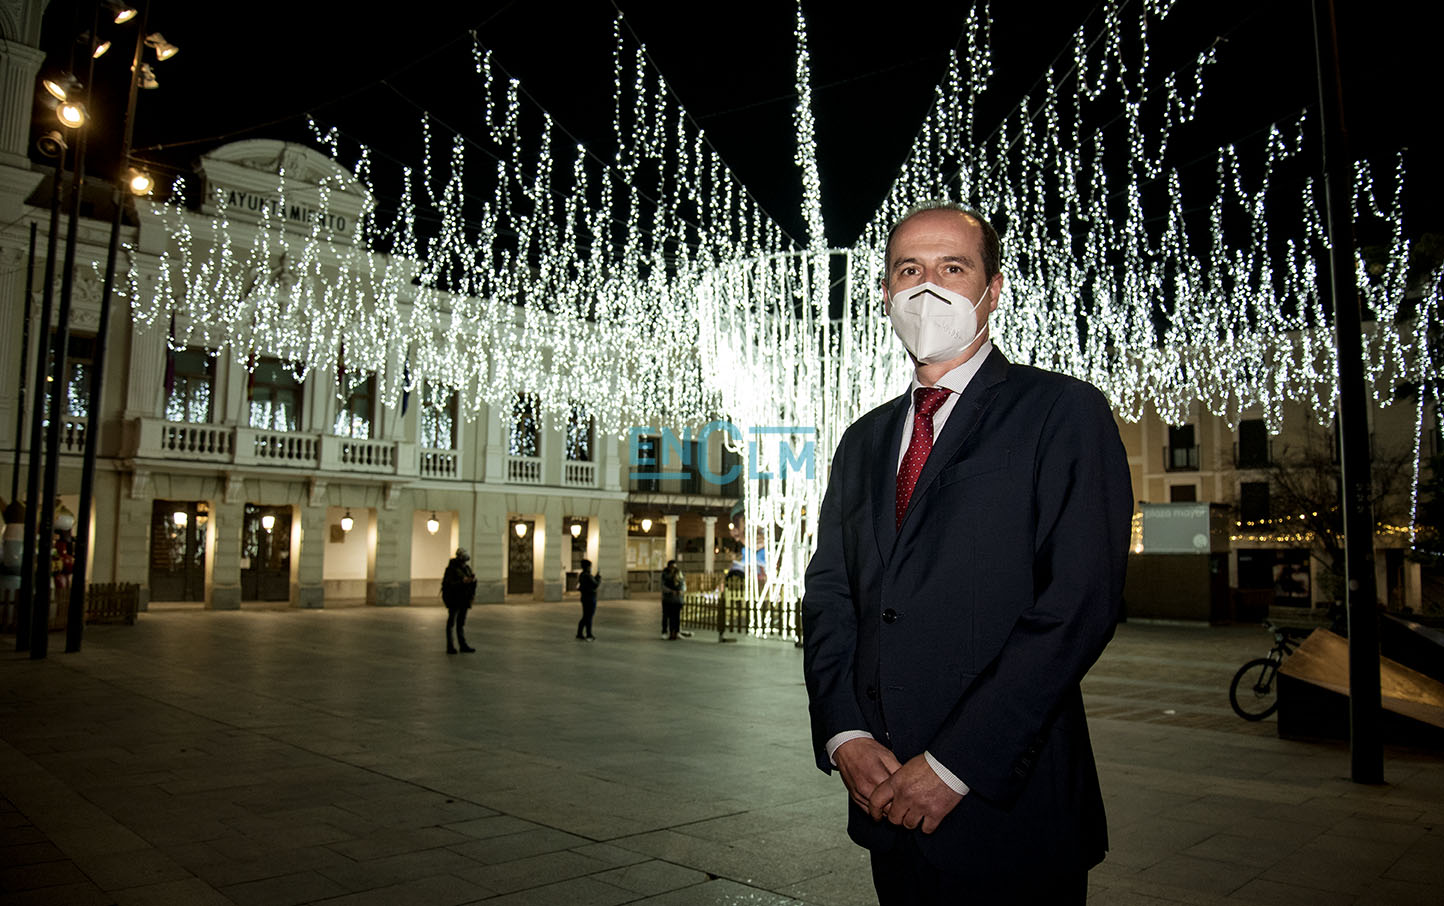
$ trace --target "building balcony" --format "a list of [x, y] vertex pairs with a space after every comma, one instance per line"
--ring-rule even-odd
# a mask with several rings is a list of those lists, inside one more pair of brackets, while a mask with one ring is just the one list
[[540, 457], [518, 456], [507, 456], [506, 469], [507, 482], [512, 484], [539, 485], [543, 484], [543, 461]]
[[419, 473], [422, 478], [456, 480], [461, 478], [459, 452], [452, 449], [422, 448], [418, 451], [419, 463]]
[[1198, 471], [1200, 467], [1199, 462], [1199, 446], [1167, 446], [1163, 448], [1164, 471], [1168, 472]]
[[566, 460], [564, 464], [563, 473], [563, 485], [568, 487], [589, 488], [594, 488], [598, 486], [598, 471], [595, 463], [582, 461]]
[[[160, 419], [142, 418], [131, 421], [127, 432], [126, 455], [137, 459], [183, 461], [228, 465], [282, 467], [315, 472], [364, 473], [393, 476], [413, 476], [418, 474], [421, 456], [409, 455], [413, 445], [393, 441], [360, 439], [309, 432], [289, 432], [238, 426], [172, 422]], [[450, 455], [449, 468], [453, 478], [456, 470], [455, 451], [424, 451], [433, 454], [443, 452]]]

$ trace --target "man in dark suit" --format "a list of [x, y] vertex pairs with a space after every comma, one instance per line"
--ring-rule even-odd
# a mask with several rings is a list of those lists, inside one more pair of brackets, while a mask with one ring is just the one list
[[850, 796], [848, 833], [870, 852], [881, 904], [1084, 902], [1088, 871], [1107, 849], [1105, 817], [1078, 684], [1107, 644], [1119, 615], [1133, 500], [1126, 458], [1108, 402], [1094, 387], [1066, 376], [1009, 363], [991, 343], [987, 322], [1003, 284], [998, 236], [984, 218], [970, 210], [940, 204], [900, 220], [889, 238], [883, 287], [884, 304], [916, 367], [909, 393], [864, 415], [848, 429], [834, 454], [803, 602], [805, 664], [815, 755], [822, 771], [838, 770]]

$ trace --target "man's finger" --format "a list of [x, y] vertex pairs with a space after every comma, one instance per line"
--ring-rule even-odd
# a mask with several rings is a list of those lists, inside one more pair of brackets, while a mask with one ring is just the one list
[[887, 816], [887, 807], [893, 802], [895, 793], [890, 780], [881, 783], [873, 790], [868, 799], [867, 808], [872, 819], [877, 822]]

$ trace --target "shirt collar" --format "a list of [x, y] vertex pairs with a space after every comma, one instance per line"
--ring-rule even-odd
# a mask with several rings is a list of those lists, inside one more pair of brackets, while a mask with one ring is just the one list
[[[934, 386], [944, 388], [960, 395], [967, 387], [993, 349], [991, 339], [987, 339], [969, 359], [943, 375]], [[909, 400], [913, 399], [917, 389], [923, 386], [918, 380], [915, 372], [909, 388]]]

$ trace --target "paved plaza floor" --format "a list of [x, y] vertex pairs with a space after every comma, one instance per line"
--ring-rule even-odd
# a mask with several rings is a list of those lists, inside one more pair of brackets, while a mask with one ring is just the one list
[[[132, 627], [88, 627], [82, 651], [29, 661], [6, 636], [0, 660], [0, 904], [418, 904], [650, 905], [852, 906], [874, 902], [865, 855], [845, 838], [842, 783], [812, 766], [799, 649], [774, 641], [661, 640], [656, 600], [602, 602], [593, 643], [574, 641], [576, 603], [474, 607], [468, 634], [476, 654], [446, 656], [441, 607], [152, 612]], [[1232, 715], [1225, 691], [1235, 668], [1271, 644], [1258, 627], [1205, 628], [1126, 624], [1084, 684], [1109, 813], [1112, 851], [1090, 877], [1090, 904], [1431, 904], [1444, 903], [1444, 761], [1437, 754], [1388, 749], [1384, 787], [1353, 785], [1344, 745], [1279, 741], [1272, 721], [1250, 725]]]

